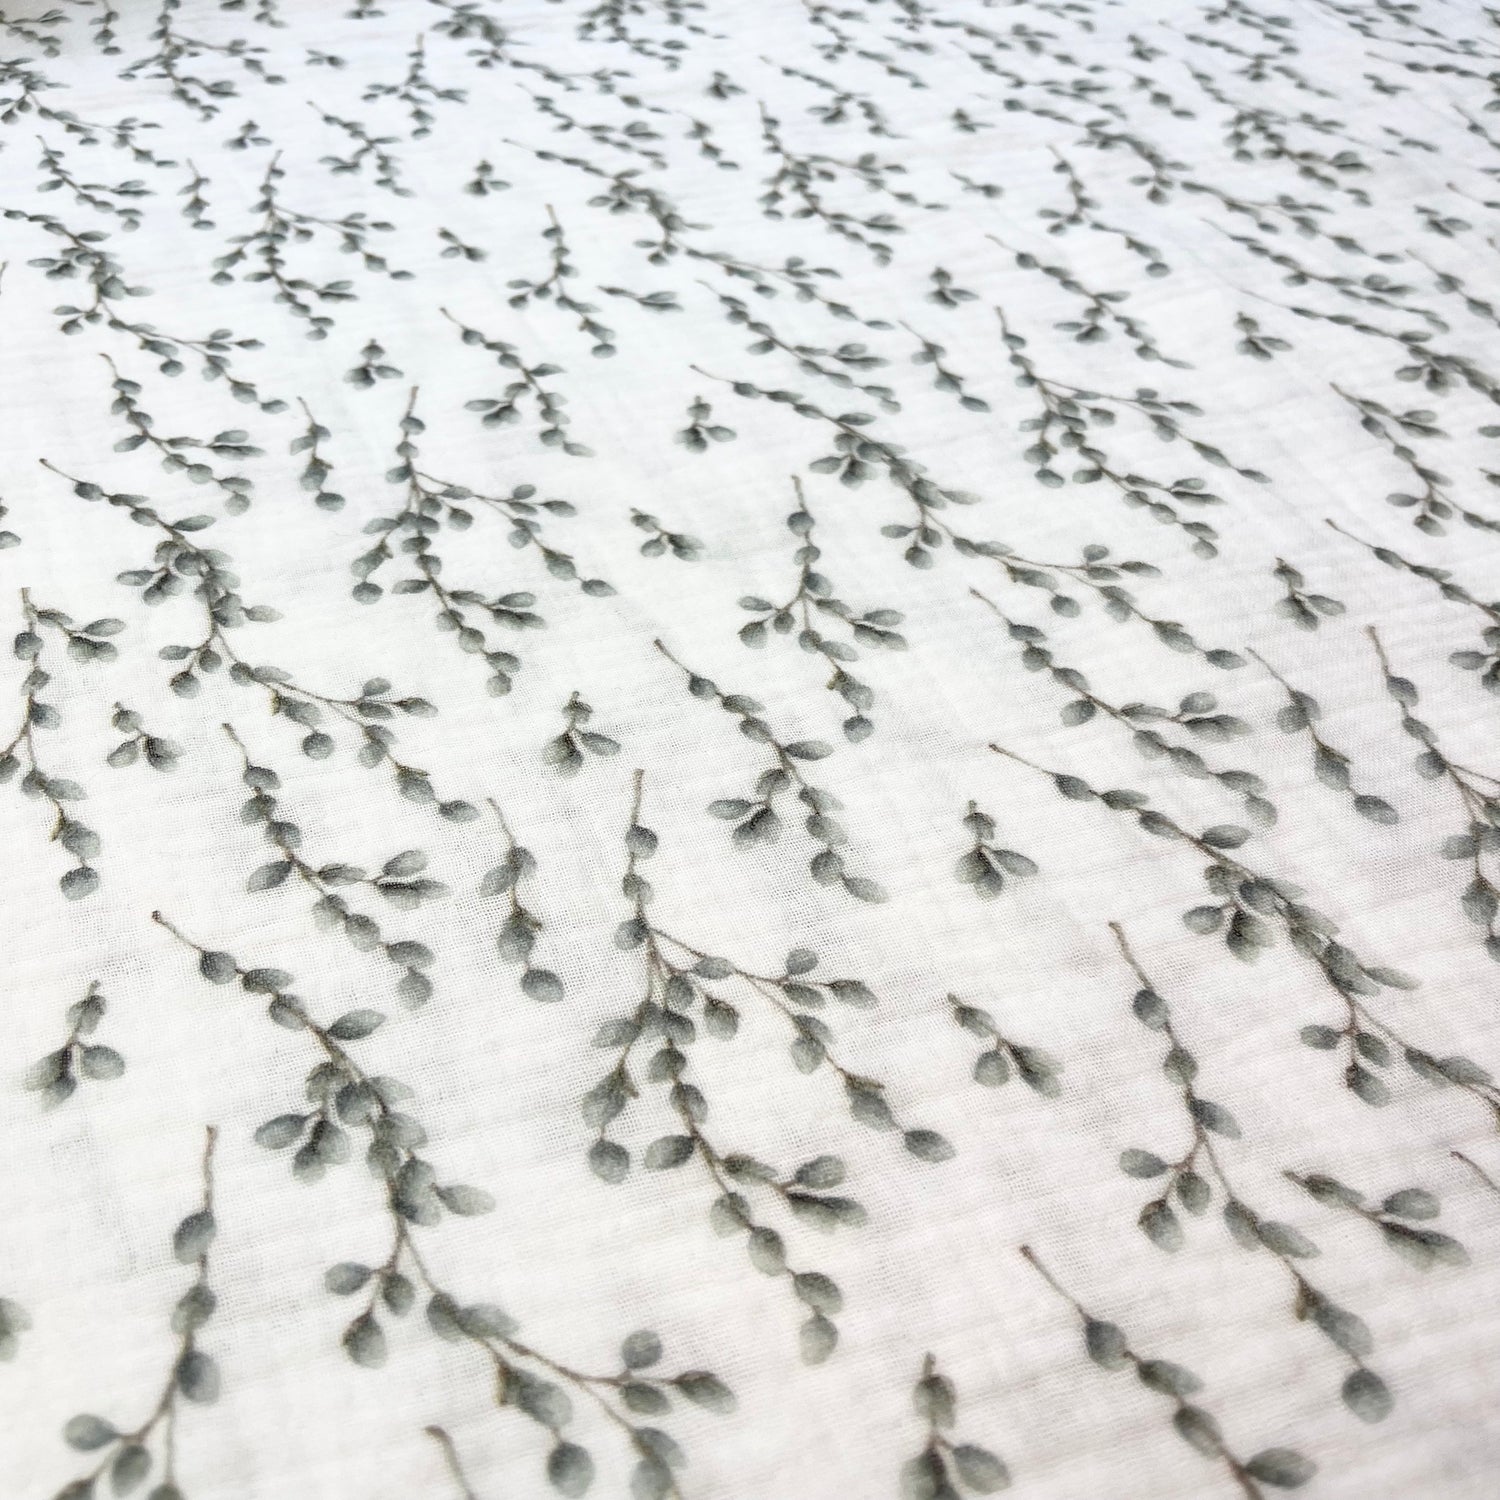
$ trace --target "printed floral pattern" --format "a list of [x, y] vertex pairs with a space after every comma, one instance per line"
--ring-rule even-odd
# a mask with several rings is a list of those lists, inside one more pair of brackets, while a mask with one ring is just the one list
[[8, 1038], [0, 1282], [0, 1493], [21, 1500], [619, 1496], [632, 1500], [945, 1499], [1010, 1491], [1042, 1500], [1493, 1495], [1500, 1445], [1493, 1376], [1499, 1215], [1500, 607], [1497, 15], [1436, 0], [1205, 0], [1135, 8], [1110, 0], [792, 0], [717, 8], [695, 0], [0, 1], [0, 405], [7, 415], [0, 548], [14, 646], [0, 760]]

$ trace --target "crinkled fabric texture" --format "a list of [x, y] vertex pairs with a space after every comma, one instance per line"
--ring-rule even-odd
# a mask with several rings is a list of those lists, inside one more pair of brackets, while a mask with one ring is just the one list
[[5, 1021], [0, 1116], [0, 1495], [103, 1500], [542, 1500], [937, 1500], [1009, 1490], [1039, 1500], [1495, 1495], [1500, 1298], [1499, 753], [1499, 31], [1481, 8], [1451, 3], [825, 0], [338, 0], [67, 0], [54, 10], [7, 0], [0, 23], [3, 527]]

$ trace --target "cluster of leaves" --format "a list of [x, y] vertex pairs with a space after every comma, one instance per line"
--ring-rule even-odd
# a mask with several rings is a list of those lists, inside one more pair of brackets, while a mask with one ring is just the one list
[[1275, 611], [1278, 616], [1289, 620], [1300, 629], [1313, 632], [1318, 629], [1323, 619], [1335, 618], [1345, 613], [1345, 606], [1341, 601], [1324, 594], [1308, 591], [1304, 574], [1297, 568], [1279, 557], [1272, 571], [1284, 589], [1284, 595], [1276, 602]]
[[346, 371], [345, 382], [359, 389], [372, 389], [382, 380], [399, 379], [404, 372], [395, 365], [386, 362], [386, 350], [378, 341], [372, 338], [362, 347], [359, 364]]
[[1033, 876], [1040, 870], [1035, 861], [1017, 851], [1001, 847], [994, 842], [997, 829], [996, 821], [970, 800], [962, 822], [974, 841], [972, 847], [961, 856], [955, 867], [955, 876], [960, 883], [971, 886], [979, 897], [986, 900], [995, 899], [1004, 890], [1007, 875], [1016, 878]]
[[1040, 1048], [1013, 1042], [1001, 1032], [992, 1014], [986, 1009], [963, 1002], [951, 994], [947, 997], [954, 1023], [987, 1044], [976, 1059], [973, 1068], [974, 1081], [986, 1087], [999, 1088], [1016, 1076], [1041, 1098], [1054, 1099], [1062, 1094], [1061, 1073], [1064, 1067], [1059, 1060]]
[[26, 1074], [26, 1088], [42, 1093], [46, 1104], [57, 1105], [70, 1098], [82, 1080], [111, 1080], [122, 1076], [126, 1066], [125, 1058], [115, 1049], [91, 1040], [108, 1008], [105, 1000], [94, 980], [83, 998], [67, 1007], [65, 1018], [70, 1029], [62, 1046], [38, 1060]]
[[107, 756], [107, 763], [114, 768], [125, 768], [142, 759], [152, 769], [163, 772], [173, 770], [183, 753], [181, 745], [170, 739], [152, 734], [147, 730], [140, 714], [116, 703], [111, 715], [111, 727], [128, 737], [114, 747]]
[[733, 428], [712, 422], [712, 404], [696, 396], [689, 405], [687, 412], [687, 426], [674, 434], [674, 441], [687, 448], [688, 452], [699, 453], [707, 451], [711, 443], [732, 441], [737, 436]]
[[640, 545], [640, 555], [650, 558], [662, 556], [669, 551], [681, 561], [697, 561], [704, 555], [705, 545], [698, 537], [666, 528], [656, 516], [633, 508], [631, 514], [631, 524], [647, 534], [647, 540]]
[[1430, 1191], [1415, 1187], [1398, 1190], [1385, 1196], [1378, 1204], [1371, 1205], [1363, 1194], [1327, 1174], [1286, 1172], [1286, 1177], [1323, 1205], [1345, 1209], [1378, 1228], [1383, 1243], [1404, 1261], [1425, 1272], [1436, 1265], [1463, 1266], [1469, 1263], [1468, 1253], [1458, 1240], [1435, 1229], [1420, 1226], [1440, 1215], [1440, 1203]]
[[922, 1451], [903, 1465], [901, 1477], [903, 1500], [958, 1500], [962, 1494], [991, 1495], [1010, 1487], [1010, 1474], [1004, 1462], [988, 1449], [972, 1443], [955, 1442], [947, 1435], [957, 1420], [957, 1394], [952, 1381], [941, 1373], [932, 1354], [926, 1355], [921, 1376], [913, 1386], [912, 1401], [917, 1415], [927, 1426], [927, 1437]]
[[586, 754], [606, 758], [616, 756], [621, 748], [620, 743], [609, 736], [587, 727], [594, 715], [594, 709], [574, 691], [563, 708], [564, 730], [544, 746], [543, 761], [565, 776], [575, 775], [583, 768]]

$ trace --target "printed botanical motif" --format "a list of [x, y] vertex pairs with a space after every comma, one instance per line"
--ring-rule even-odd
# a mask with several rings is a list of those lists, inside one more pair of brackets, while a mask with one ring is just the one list
[[786, 0], [717, 8], [695, 0], [0, 1], [1, 590], [13, 634], [0, 745], [7, 1063], [0, 1093], [0, 1495], [21, 1500], [618, 1496], [630, 1500], [1268, 1499], [1274, 1492], [1490, 1500], [1498, 1465], [1492, 1281], [1500, 1219], [1500, 768], [1491, 721], [1500, 687], [1499, 16], [1443, 1]]

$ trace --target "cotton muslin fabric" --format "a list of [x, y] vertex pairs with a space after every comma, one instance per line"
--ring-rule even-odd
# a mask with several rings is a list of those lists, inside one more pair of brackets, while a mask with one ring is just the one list
[[1033, 1500], [1489, 1499], [1500, 1475], [1500, 601], [1500, 26], [1493, 11], [1448, 0], [1015, 0], [338, 0], [5, 0], [0, 17], [0, 611], [14, 640], [0, 694], [4, 1039], [0, 1089], [0, 1497], [181, 1500], [941, 1500], [1009, 1491]]

